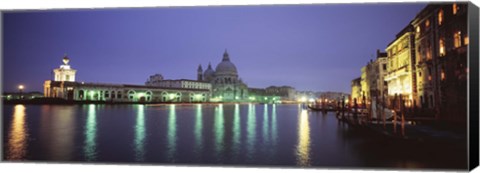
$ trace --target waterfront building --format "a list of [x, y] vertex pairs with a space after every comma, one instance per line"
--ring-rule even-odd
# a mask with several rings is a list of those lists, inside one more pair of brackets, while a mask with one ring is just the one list
[[266, 88], [266, 94], [274, 96], [279, 96], [282, 100], [289, 101], [294, 101], [296, 97], [295, 95], [296, 93], [295, 88], [294, 88], [290, 86], [270, 86]]
[[386, 52], [382, 52], [379, 50], [377, 50], [377, 54], [375, 62], [375, 73], [377, 74], [375, 79], [377, 80], [376, 85], [377, 96], [381, 97], [383, 95], [388, 93], [388, 84], [385, 80], [385, 78], [388, 73], [388, 68], [387, 64], [388, 60], [388, 55]]
[[353, 102], [353, 100], [356, 99], [358, 100], [361, 99], [362, 93], [361, 78], [359, 77], [354, 79], [351, 82], [351, 89], [352, 87], [351, 95], [351, 99], [350, 97], [352, 104]]
[[388, 96], [389, 100], [393, 99], [395, 95], [401, 95], [408, 105], [411, 105], [416, 102], [412, 99], [416, 98], [417, 90], [416, 78], [415, 71], [415, 49], [413, 27], [409, 24], [396, 35], [396, 39], [391, 42], [387, 47], [387, 75], [385, 76], [385, 80], [388, 85]]
[[239, 76], [236, 66], [230, 60], [229, 53], [225, 50], [222, 60], [216, 67], [214, 71], [209, 63], [208, 67], [202, 75], [201, 71], [202, 69], [200, 65], [197, 71], [197, 80], [206, 82], [211, 83], [212, 91], [212, 101], [220, 101], [224, 102], [237, 101], [247, 100], [249, 95], [248, 94], [248, 86], [243, 82]]
[[376, 59], [371, 61], [364, 67], [364, 71], [362, 73], [364, 77], [364, 81], [362, 87], [362, 93], [366, 93], [365, 96], [367, 101], [375, 99], [380, 97], [388, 91], [388, 85], [386, 81], [385, 83], [385, 78], [387, 74], [387, 53], [381, 51], [377, 49], [376, 55]]
[[[162, 80], [158, 83], [157, 79], [164, 79], [159, 75], [153, 75], [150, 79], [149, 86], [145, 85], [115, 84], [94, 83], [76, 82], [74, 73], [67, 73], [60, 71], [62, 73], [56, 74], [55, 72], [53, 80], [48, 80], [44, 82], [44, 96], [52, 98], [62, 98], [67, 100], [82, 101], [94, 101], [117, 102], [207, 102], [210, 98], [210, 90], [207, 82], [205, 86], [200, 87], [197, 81], [179, 80], [173, 81], [171, 86], [154, 86], [157, 84], [161, 84]], [[65, 61], [69, 57], [64, 57], [64, 65], [68, 65], [68, 61]], [[68, 67], [69, 70], [74, 70], [69, 67]], [[65, 75], [74, 75], [68, 77]], [[56, 76], [60, 74], [60, 78]], [[201, 84], [205, 84], [204, 82], [200, 82]]]
[[202, 89], [211, 90], [212, 88], [210, 83], [201, 81], [191, 80], [187, 79], [169, 80], [165, 80], [158, 74], [150, 76], [149, 80], [145, 82], [146, 87], [147, 86], [154, 86], [168, 88], [174, 88], [193, 89]]
[[467, 49], [469, 42], [469, 38], [467, 28], [467, 3], [451, 3], [447, 4], [431, 4], [424, 8], [415, 18], [411, 23], [415, 28], [415, 41], [417, 46], [416, 53], [418, 57], [416, 65], [419, 70], [417, 72], [419, 92], [420, 107], [433, 110], [437, 119], [461, 122], [466, 121], [467, 89], [467, 77], [468, 73], [467, 62]]
[[367, 65], [362, 67], [361, 71], [360, 82], [360, 95], [357, 99], [357, 103], [361, 103], [363, 98], [365, 97], [365, 99], [369, 99], [370, 93], [370, 85], [368, 71], [368, 63]]
[[35, 91], [33, 92], [4, 92], [2, 95], [2, 99], [4, 100], [8, 100], [25, 99], [31, 99], [40, 98], [44, 97], [44, 94], [40, 92]]

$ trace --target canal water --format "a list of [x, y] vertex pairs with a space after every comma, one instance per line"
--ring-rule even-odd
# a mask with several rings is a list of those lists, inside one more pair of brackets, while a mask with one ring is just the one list
[[466, 169], [466, 148], [464, 144], [439, 142], [433, 143], [415, 143], [400, 142], [354, 128], [338, 121], [333, 113], [324, 114], [301, 109], [300, 105], [258, 104], [174, 104], [152, 105], [3, 105], [3, 159], [8, 161], [69, 162], [168, 164], [268, 166], [337, 167], [404, 168], [449, 169]]

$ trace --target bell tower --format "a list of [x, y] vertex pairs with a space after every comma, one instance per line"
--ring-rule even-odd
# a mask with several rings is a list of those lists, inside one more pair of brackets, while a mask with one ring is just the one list
[[60, 67], [53, 70], [54, 76], [53, 75], [54, 81], [60, 81], [75, 82], [75, 78], [76, 70], [72, 69], [68, 63], [69, 63], [70, 59], [65, 55], [62, 61], [63, 61], [63, 63]]
[[203, 81], [203, 70], [201, 64], [199, 64], [197, 71], [197, 80], [199, 81]]

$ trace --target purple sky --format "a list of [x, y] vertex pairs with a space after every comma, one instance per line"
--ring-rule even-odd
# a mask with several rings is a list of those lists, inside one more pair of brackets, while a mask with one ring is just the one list
[[3, 91], [16, 91], [17, 84], [24, 84], [27, 91], [43, 91], [43, 80], [52, 79], [51, 71], [59, 66], [65, 52], [70, 56], [72, 68], [77, 69], [77, 81], [110, 83], [143, 84], [150, 74], [160, 73], [167, 79], [196, 79], [196, 73], [199, 63], [205, 69], [210, 61], [214, 69], [221, 60], [224, 50], [228, 49], [231, 60], [237, 67], [240, 76], [249, 87], [267, 87], [271, 85], [290, 85], [299, 90], [330, 91], [350, 92], [350, 81], [360, 75], [360, 70], [375, 53], [377, 49], [384, 50], [388, 43], [392, 41], [397, 33], [409, 23], [426, 4], [370, 4], [262, 6], [198, 7], [143, 8], [121, 9], [7, 12], [3, 13]]

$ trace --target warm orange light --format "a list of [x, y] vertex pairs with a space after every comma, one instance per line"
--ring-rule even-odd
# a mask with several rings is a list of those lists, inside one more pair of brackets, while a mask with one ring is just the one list
[[19, 85], [18, 88], [19, 90], [23, 90], [24, 88], [24, 86], [23, 85]]
[[456, 3], [455, 2], [452, 6], [454, 16], [456, 14], [458, 10], [458, 7]]

